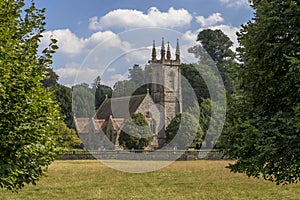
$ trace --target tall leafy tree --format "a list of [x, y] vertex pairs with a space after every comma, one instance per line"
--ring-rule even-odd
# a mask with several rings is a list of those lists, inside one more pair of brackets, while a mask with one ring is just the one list
[[57, 101], [59, 102], [60, 108], [60, 112], [64, 117], [64, 121], [66, 125], [70, 128], [75, 128], [73, 119], [72, 104], [72, 92], [71, 88], [65, 86], [58, 83], [59, 76], [54, 72], [52, 68], [48, 68], [46, 74], [47, 79], [42, 80], [43, 86], [49, 90], [55, 91], [54, 92]]
[[38, 55], [39, 42], [45, 25], [44, 9], [40, 10], [35, 7], [33, 2], [29, 8], [24, 10], [24, 0], [12, 0], [10, 1], [0, 1], [0, 91], [0, 186], [14, 191], [20, 189], [27, 183], [31, 183], [35, 184], [43, 174], [48, 165], [55, 159], [59, 150], [56, 146], [56, 142], [54, 137], [57, 127], [61, 122], [58, 106], [51, 91], [47, 90], [43, 87], [42, 82], [46, 77], [47, 71], [52, 62], [51, 57], [57, 47], [53, 38], [49, 47], [43, 51], [42, 55]]
[[193, 104], [195, 99], [191, 97], [196, 97], [198, 102], [201, 103], [203, 98], [209, 98], [210, 96], [207, 86], [205, 82], [202, 77], [203, 75], [198, 71], [198, 67], [199, 68], [197, 64], [182, 64], [181, 67], [181, 72], [184, 79], [182, 79], [182, 87], [183, 105], [185, 110], [188, 106], [194, 105]]
[[218, 29], [218, 30], [205, 29], [205, 30], [200, 31], [197, 37], [197, 41], [201, 44], [190, 48], [189, 52], [194, 54], [200, 61], [200, 63], [204, 64], [211, 65], [215, 64], [217, 66], [224, 83], [227, 92], [232, 93], [233, 89], [233, 85], [232, 78], [233, 74], [230, 70], [233, 66], [238, 64], [235, 61], [235, 53], [230, 49], [233, 45], [233, 43], [228, 36]]
[[224, 145], [226, 154], [233, 158], [238, 159], [236, 163], [229, 166], [232, 171], [237, 172], [245, 173], [249, 176], [260, 177], [261, 173], [265, 179], [279, 183], [291, 183], [299, 181], [300, 177], [300, 105], [299, 101], [300, 93], [300, 66], [299, 62], [300, 54], [299, 48], [300, 40], [300, 2], [295, 0], [253, 0], [252, 5], [255, 10], [255, 18], [243, 26], [238, 36], [241, 47], [238, 51], [243, 65], [236, 68], [239, 89], [237, 95], [232, 97], [228, 116], [230, 122], [224, 137]]

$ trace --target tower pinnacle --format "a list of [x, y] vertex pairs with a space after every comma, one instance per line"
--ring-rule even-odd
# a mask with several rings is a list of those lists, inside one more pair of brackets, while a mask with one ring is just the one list
[[177, 39], [176, 50], [176, 54], [175, 52], [176, 57], [176, 61], [179, 61], [180, 59], [180, 52], [179, 43], [179, 39]]
[[153, 44], [152, 53], [152, 61], [156, 61], [156, 53], [155, 40], [153, 40]]
[[162, 38], [162, 42], [161, 51], [161, 59], [162, 61], [165, 60], [165, 51], [164, 38]]
[[168, 41], [167, 52], [167, 60], [170, 61], [171, 59], [170, 45]]

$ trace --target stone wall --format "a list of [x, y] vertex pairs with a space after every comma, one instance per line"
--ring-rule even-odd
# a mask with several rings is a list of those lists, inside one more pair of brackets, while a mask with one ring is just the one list
[[[58, 160], [86, 160], [105, 159], [111, 159], [115, 160], [116, 159], [123, 160], [130, 159], [135, 160], [133, 159], [142, 160], [164, 160], [168, 158], [167, 160], [182, 160], [180, 161], [187, 160], [224, 160], [222, 159], [228, 160], [224, 156], [222, 152], [217, 150], [209, 151], [202, 150], [200, 151], [187, 151], [183, 153], [182, 151], [162, 151], [154, 154], [149, 151], [130, 151], [135, 153], [137, 153], [129, 156], [128, 152], [124, 151], [95, 151], [91, 152], [85, 151], [69, 151], [64, 153]], [[137, 155], [135, 156], [132, 155]]]

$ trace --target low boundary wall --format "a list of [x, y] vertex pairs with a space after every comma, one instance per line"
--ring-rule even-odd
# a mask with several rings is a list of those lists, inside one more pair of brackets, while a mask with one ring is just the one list
[[86, 160], [105, 159], [116, 159], [125, 160], [129, 159], [136, 160], [190, 160], [222, 160], [227, 159], [221, 150], [191, 150], [183, 151], [185, 150], [167, 151], [157, 151], [153, 152], [149, 151], [140, 151], [136, 150], [128, 151], [99, 151], [69, 150], [71, 151], [64, 152], [62, 156], [58, 160]]

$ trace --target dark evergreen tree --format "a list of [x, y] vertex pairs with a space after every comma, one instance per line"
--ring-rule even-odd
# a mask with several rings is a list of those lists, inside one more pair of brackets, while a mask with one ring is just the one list
[[111, 98], [112, 96], [112, 90], [109, 86], [101, 84], [101, 79], [99, 75], [94, 81], [94, 83], [92, 85], [93, 88], [92, 89], [95, 95], [95, 110], [97, 110], [106, 98]]
[[300, 2], [295, 0], [253, 0], [252, 5], [256, 12], [254, 19], [243, 26], [238, 36], [241, 47], [238, 49], [240, 58], [243, 65], [236, 68], [237, 73], [238, 88], [237, 95], [233, 96], [230, 102], [228, 116], [229, 122], [224, 135], [224, 146], [226, 155], [238, 160], [235, 164], [230, 165], [230, 169], [235, 172], [245, 173], [249, 176], [259, 177], [263, 175], [264, 179], [281, 183], [291, 183], [299, 181], [300, 177], [300, 105], [299, 101], [300, 93], [300, 66], [299, 62], [300, 56], [299, 46], [300, 42]]

